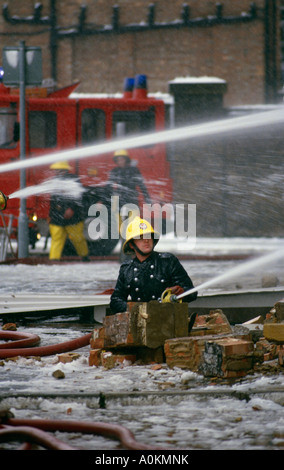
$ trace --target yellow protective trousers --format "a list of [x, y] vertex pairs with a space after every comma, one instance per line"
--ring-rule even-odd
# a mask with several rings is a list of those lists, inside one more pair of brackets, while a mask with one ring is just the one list
[[79, 256], [84, 257], [88, 255], [88, 246], [83, 232], [84, 228], [84, 221], [74, 225], [65, 226], [61, 226], [50, 224], [49, 227], [51, 238], [51, 246], [49, 255], [49, 259], [55, 260], [59, 260], [61, 258], [62, 252], [67, 238], [68, 236], [74, 247], [78, 255]]

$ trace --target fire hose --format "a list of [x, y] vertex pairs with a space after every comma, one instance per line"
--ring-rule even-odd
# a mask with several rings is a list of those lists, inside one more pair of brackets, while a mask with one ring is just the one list
[[0, 350], [4, 349], [17, 348], [25, 348], [28, 346], [33, 346], [39, 343], [41, 338], [37, 335], [28, 333], [21, 333], [14, 331], [10, 331], [6, 330], [8, 331], [0, 331], [0, 339], [3, 340], [13, 340], [11, 341], [13, 342], [0, 344]]
[[[16, 439], [22, 442], [35, 443], [51, 450], [76, 450], [46, 433], [58, 431], [65, 432], [77, 432], [85, 434], [97, 434], [112, 438], [118, 439], [125, 448], [130, 450], [157, 449], [157, 447], [150, 446], [138, 443], [131, 432], [126, 428], [120, 425], [97, 422], [89, 423], [77, 421], [62, 420], [20, 419], [6, 418], [0, 428], [0, 442], [8, 442]], [[38, 343], [41, 339], [36, 335], [11, 331], [0, 331], [0, 338], [5, 340], [9, 339], [14, 340], [10, 343], [0, 345], [0, 358], [20, 356], [45, 356], [74, 350], [88, 345], [92, 334], [87, 334], [79, 338], [65, 342], [53, 345], [40, 347], [26, 347]], [[24, 445], [24, 449], [29, 449], [28, 445]]]
[[38, 429], [32, 427], [24, 426], [15, 427], [11, 426], [3, 426], [3, 428], [0, 427], [0, 442], [4, 442], [19, 441], [25, 443], [25, 447], [22, 448], [22, 450], [30, 450], [30, 446], [27, 444], [36, 444], [50, 450], [75, 450], [74, 448], [64, 443], [57, 439], [53, 436], [46, 433]]
[[[72, 351], [89, 345], [92, 333], [87, 334], [73, 340], [70, 340], [65, 342], [52, 345], [35, 347], [26, 347], [38, 343], [41, 339], [36, 335], [25, 333], [20, 333], [13, 331], [0, 331], [0, 340], [4, 339], [5, 340], [9, 339], [14, 340], [10, 343], [0, 345], [0, 358], [4, 358], [20, 356], [47, 356]], [[19, 340], [14, 341], [16, 337]], [[12, 347], [16, 344], [16, 348]]]
[[131, 450], [171, 450], [169, 449], [142, 444], [136, 441], [132, 432], [123, 426], [111, 423], [93, 422], [87, 422], [63, 420], [23, 419], [8, 418], [4, 420], [4, 425], [0, 426], [0, 442], [8, 442], [16, 439], [25, 442], [35, 443], [51, 450], [79, 450], [64, 443], [47, 433], [52, 432], [66, 432], [86, 434], [92, 434], [101, 435], [108, 438], [119, 440], [121, 445], [126, 449]]

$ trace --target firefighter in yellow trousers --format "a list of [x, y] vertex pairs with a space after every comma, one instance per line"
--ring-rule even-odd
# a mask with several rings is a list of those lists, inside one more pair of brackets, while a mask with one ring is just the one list
[[[51, 237], [51, 246], [49, 255], [49, 259], [54, 260], [60, 260], [67, 238], [69, 238], [73, 245], [77, 253], [82, 259], [84, 261], [88, 261], [88, 246], [83, 232], [84, 228], [84, 219], [83, 206], [81, 198], [71, 197], [67, 195], [62, 190], [62, 194], [53, 194], [50, 201], [49, 224], [49, 229]], [[56, 172], [56, 177], [65, 181], [69, 178], [70, 182], [77, 177], [69, 172], [71, 168], [68, 162], [59, 162], [52, 164], [50, 168]]]

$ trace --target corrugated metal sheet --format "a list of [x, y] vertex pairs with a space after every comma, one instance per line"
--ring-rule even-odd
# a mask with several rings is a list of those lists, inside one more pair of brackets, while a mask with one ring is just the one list
[[27, 313], [41, 312], [45, 311], [77, 308], [90, 306], [101, 310], [102, 306], [106, 309], [109, 304], [110, 299], [110, 295], [99, 295], [57, 294], [51, 294], [17, 293], [10, 292], [12, 293], [0, 294], [0, 314]]

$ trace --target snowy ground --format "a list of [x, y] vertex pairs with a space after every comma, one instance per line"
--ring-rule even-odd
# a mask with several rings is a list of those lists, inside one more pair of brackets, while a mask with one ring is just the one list
[[[32, 358], [21, 358], [16, 361], [1, 361], [0, 372], [0, 409], [9, 407], [17, 418], [28, 418], [63, 419], [87, 421], [98, 421], [123, 425], [133, 432], [137, 442], [176, 449], [198, 450], [282, 450], [284, 445], [284, 375], [263, 375], [258, 373], [233, 383], [217, 383], [189, 371], [169, 369], [165, 363], [158, 371], [151, 365], [147, 366], [133, 365], [109, 370], [88, 366], [89, 347], [78, 350], [80, 358], [69, 364], [58, 363], [57, 356], [46, 357], [39, 360]], [[120, 263], [112, 261], [54, 265], [0, 265], [1, 281], [0, 292], [14, 291], [31, 292], [78, 292], [95, 293], [114, 286]], [[38, 323], [18, 324], [18, 330], [39, 334], [41, 338], [41, 345], [58, 343], [76, 338], [92, 330], [93, 325], [83, 324], [74, 319], [59, 318]], [[238, 246], [221, 240], [209, 240], [199, 247], [199, 252], [230, 253], [240, 252], [259, 253], [283, 247], [283, 240], [272, 240], [271, 244], [246, 240]], [[210, 260], [206, 261], [182, 261], [197, 286], [207, 280], [230, 269], [242, 261], [231, 260], [225, 261]], [[276, 275], [280, 284], [284, 285], [284, 260], [280, 259], [272, 265], [265, 266], [256, 273], [247, 272], [241, 279], [231, 279], [219, 287], [231, 289], [241, 286], [261, 287], [262, 277], [268, 274]], [[75, 447], [100, 450], [119, 449], [119, 444], [115, 441], [91, 435], [56, 433], [57, 437]], [[51, 374], [60, 368], [66, 377], [58, 380]], [[99, 396], [102, 392], [105, 396], [106, 404], [105, 408], [100, 407]], [[174, 244], [167, 243], [170, 252]]]

